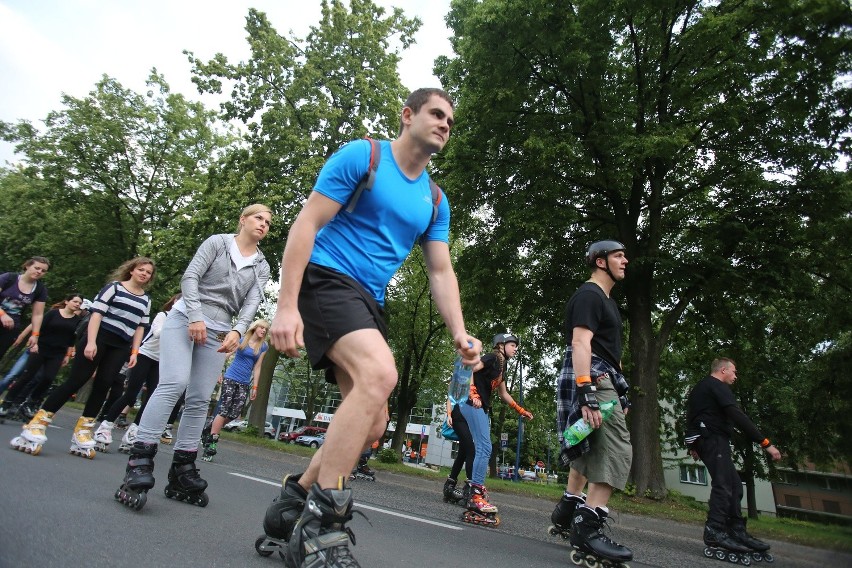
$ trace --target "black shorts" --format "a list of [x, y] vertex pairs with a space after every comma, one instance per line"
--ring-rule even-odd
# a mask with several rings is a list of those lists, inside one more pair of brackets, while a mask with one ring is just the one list
[[384, 317], [384, 311], [370, 294], [356, 281], [350, 277], [329, 268], [309, 263], [305, 271], [299, 296], [299, 309], [304, 325], [304, 339], [309, 361], [314, 369], [327, 369], [326, 378], [328, 382], [337, 384], [331, 368], [333, 364], [325, 354], [338, 339], [351, 332], [363, 329], [377, 329], [387, 341], [387, 327]]

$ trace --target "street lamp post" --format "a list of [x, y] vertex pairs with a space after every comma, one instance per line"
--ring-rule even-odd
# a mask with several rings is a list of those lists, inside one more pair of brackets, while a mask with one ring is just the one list
[[[519, 415], [518, 422], [518, 427], [516, 451], [516, 457], [514, 473], [514, 481], [520, 481], [519, 469], [520, 467], [520, 461], [521, 445], [523, 434], [524, 425], [523, 422], [523, 416]], [[522, 365], [518, 356], [519, 397], [519, 405], [523, 406], [523, 402]]]

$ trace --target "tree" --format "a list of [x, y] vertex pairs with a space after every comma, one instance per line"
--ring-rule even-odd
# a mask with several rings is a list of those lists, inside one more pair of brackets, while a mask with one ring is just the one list
[[348, 4], [338, 0], [323, 0], [321, 22], [303, 39], [279, 35], [262, 12], [250, 9], [245, 21], [252, 56], [245, 62], [231, 63], [220, 53], [206, 63], [187, 51], [193, 72], [193, 80], [201, 93], [221, 93], [224, 86], [231, 85], [231, 98], [221, 105], [224, 120], [238, 120], [247, 126], [248, 152], [233, 155], [227, 169], [238, 178], [251, 174], [251, 194], [263, 195], [263, 201], [271, 206], [284, 227], [289, 227], [311, 188], [324, 161], [345, 142], [371, 134], [378, 137], [388, 137], [396, 130], [402, 102], [407, 95], [397, 75], [398, 50], [408, 48], [421, 23], [418, 19], [406, 19], [399, 8], [389, 15], [370, 0], [351, 0]]
[[[137, 255], [164, 256], [155, 237], [172, 231], [175, 217], [190, 212], [194, 197], [206, 184], [206, 172], [230, 140], [216, 131], [215, 114], [171, 91], [164, 78], [153, 71], [148, 81], [149, 90], [144, 96], [127, 89], [114, 79], [104, 76], [85, 99], [63, 95], [63, 110], [50, 112], [45, 120], [43, 133], [24, 120], [16, 124], [0, 123], [3, 139], [17, 143], [16, 150], [25, 156], [25, 163], [19, 170], [3, 174], [2, 190], [9, 201], [28, 205], [19, 207], [17, 215], [4, 217], [1, 251], [34, 251], [53, 260], [49, 283], [62, 294], [76, 289], [90, 296], [100, 289], [110, 272], [124, 261]], [[169, 248], [173, 265], [156, 257], [161, 272], [154, 285], [157, 297], [164, 299], [172, 293], [195, 247]]]
[[574, 2], [455, 0], [448, 18], [456, 58], [439, 58], [437, 72], [457, 100], [458, 124], [442, 165], [447, 186], [457, 188], [453, 201], [470, 246], [461, 257], [466, 266], [483, 266], [493, 261], [488, 251], [501, 250], [500, 262], [516, 266], [524, 280], [511, 282], [526, 309], [522, 323], [537, 325], [542, 342], [557, 343], [562, 304], [586, 274], [581, 259], [589, 241], [613, 237], [625, 243], [631, 261], [626, 282], [615, 291], [625, 303], [628, 336], [625, 365], [633, 384], [630, 426], [634, 449], [632, 477], [640, 494], [663, 496], [658, 380], [662, 354], [687, 310], [707, 308], [722, 294], [783, 295], [785, 279], [801, 267], [800, 252], [815, 260], [825, 252], [808, 236], [813, 227], [844, 214], [831, 206], [849, 195], [839, 160], [849, 152], [850, 90], [841, 81], [850, 74], [850, 8], [840, 0], [758, 1], [665, 1], [648, 4], [622, 1], [580, 0]]

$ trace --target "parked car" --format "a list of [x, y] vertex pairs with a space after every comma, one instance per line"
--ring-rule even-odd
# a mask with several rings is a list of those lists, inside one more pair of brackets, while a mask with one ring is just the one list
[[227, 431], [244, 431], [248, 425], [248, 420], [233, 420], [225, 424], [222, 428]]
[[[247, 420], [234, 420], [221, 427], [227, 431], [237, 431], [242, 432], [247, 428], [249, 424]], [[268, 439], [274, 438], [275, 433], [275, 429], [270, 422], [265, 422], [263, 436]]]
[[311, 436], [315, 436], [326, 432], [327, 429], [323, 427], [311, 426], [303, 426], [289, 432], [281, 432], [278, 439], [283, 442], [294, 443], [297, 438], [304, 435]]
[[295, 444], [307, 446], [313, 448], [318, 448], [323, 444], [325, 436], [325, 432], [315, 436], [311, 435], [306, 435], [300, 436], [295, 440]]

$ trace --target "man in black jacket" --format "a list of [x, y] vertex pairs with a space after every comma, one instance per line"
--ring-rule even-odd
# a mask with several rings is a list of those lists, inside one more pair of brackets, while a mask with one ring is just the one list
[[746, 523], [741, 511], [742, 484], [732, 459], [730, 441], [732, 430], [734, 426], [765, 450], [775, 462], [782, 458], [779, 450], [767, 439], [740, 408], [730, 387], [736, 381], [737, 373], [735, 362], [728, 358], [717, 358], [712, 362], [710, 374], [700, 381], [689, 394], [688, 401], [686, 442], [692, 457], [704, 461], [712, 480], [712, 487], [709, 503], [709, 510], [704, 535], [705, 544], [738, 551], [744, 546], [752, 551], [765, 552], [770, 546], [746, 533]]

